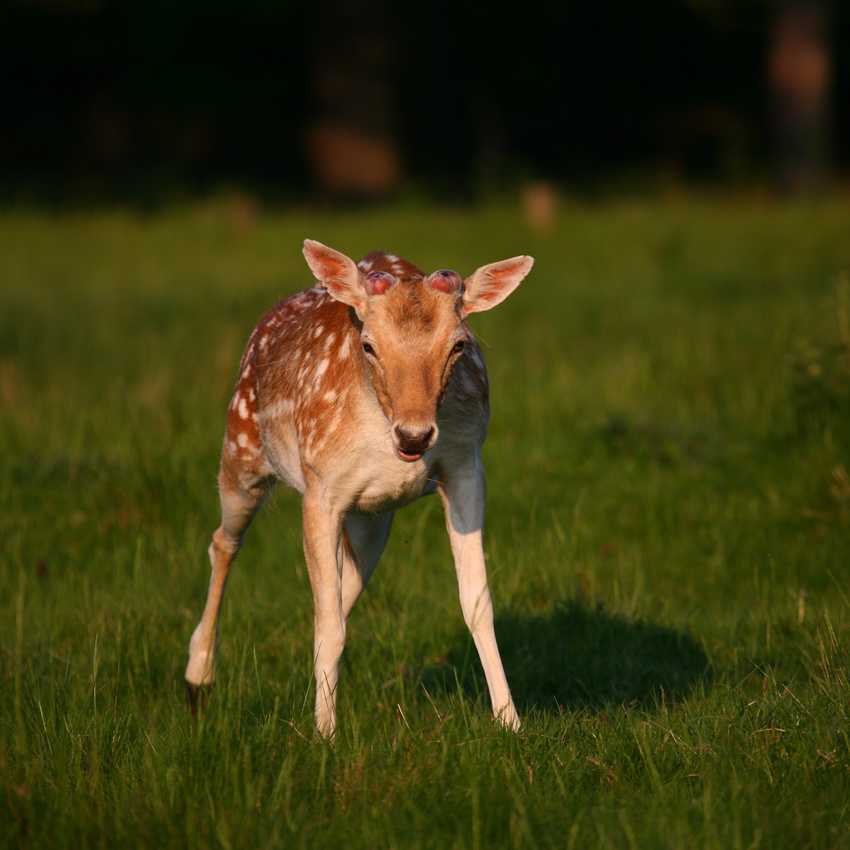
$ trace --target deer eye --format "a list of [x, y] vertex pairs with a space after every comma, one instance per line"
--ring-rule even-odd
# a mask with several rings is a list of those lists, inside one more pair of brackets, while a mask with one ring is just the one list
[[452, 355], [458, 355], [463, 352], [466, 344], [465, 340], [459, 340], [453, 347], [452, 351]]
[[368, 356], [374, 356], [375, 354], [373, 347], [367, 342], [362, 342], [362, 348], [363, 352]]

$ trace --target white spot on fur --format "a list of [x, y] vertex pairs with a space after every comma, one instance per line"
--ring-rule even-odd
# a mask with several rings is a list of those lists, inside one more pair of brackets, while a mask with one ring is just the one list
[[244, 448], [248, 447], [248, 436], [244, 432], [240, 432], [237, 436], [237, 443], [239, 447]]
[[334, 403], [338, 399], [338, 394], [336, 390], [330, 389], [324, 393], [323, 397], [323, 401], [328, 404]]
[[348, 357], [350, 352], [352, 338], [351, 334], [345, 334], [339, 348], [338, 355], [342, 360]]
[[319, 364], [316, 370], [315, 375], [316, 380], [319, 380], [322, 376], [327, 370], [329, 365], [329, 360], [326, 356]]
[[242, 419], [247, 419], [249, 416], [248, 406], [245, 397], [239, 399], [238, 410], [239, 414]]

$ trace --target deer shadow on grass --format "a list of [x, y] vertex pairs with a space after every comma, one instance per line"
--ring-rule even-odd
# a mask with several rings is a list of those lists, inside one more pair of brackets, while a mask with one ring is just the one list
[[[496, 632], [510, 688], [520, 715], [535, 711], [559, 714], [568, 709], [598, 713], [613, 705], [636, 705], [683, 700], [696, 686], [708, 684], [712, 678], [711, 664], [701, 645], [686, 633], [647, 621], [630, 619], [624, 615], [605, 611], [601, 605], [591, 607], [577, 600], [556, 603], [548, 614], [530, 615], [505, 610], [496, 616]], [[448, 693], [459, 688], [473, 699], [488, 690], [473, 644], [459, 634], [456, 650], [421, 674], [425, 688], [444, 688]]]

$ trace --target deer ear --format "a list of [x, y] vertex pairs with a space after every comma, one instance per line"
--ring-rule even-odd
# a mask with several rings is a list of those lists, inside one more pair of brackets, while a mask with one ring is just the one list
[[464, 316], [474, 312], [486, 311], [503, 301], [520, 283], [530, 271], [534, 261], [531, 256], [521, 256], [484, 266], [477, 270], [464, 282], [463, 311]]
[[330, 248], [317, 241], [305, 239], [303, 251], [307, 264], [318, 282], [322, 284], [333, 298], [354, 308], [359, 316], [366, 303], [366, 293], [361, 283], [359, 270], [354, 262], [345, 255]]

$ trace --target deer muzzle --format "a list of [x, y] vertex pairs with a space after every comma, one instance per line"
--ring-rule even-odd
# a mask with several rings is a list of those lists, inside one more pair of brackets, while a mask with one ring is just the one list
[[404, 427], [396, 424], [393, 429], [393, 437], [397, 455], [403, 460], [410, 462], [417, 460], [429, 449], [436, 443], [438, 430], [435, 424], [430, 424], [424, 428], [418, 427]]

